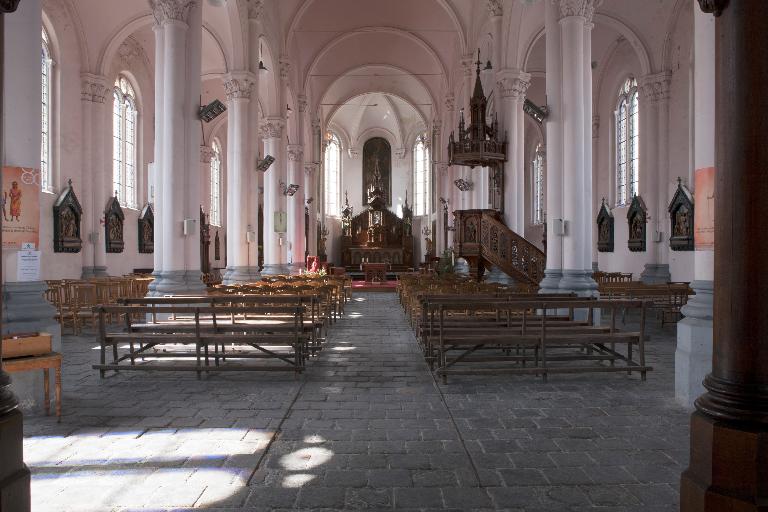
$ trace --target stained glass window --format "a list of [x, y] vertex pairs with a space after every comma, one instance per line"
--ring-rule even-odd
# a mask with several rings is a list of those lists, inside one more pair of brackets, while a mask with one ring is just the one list
[[325, 178], [325, 210], [327, 215], [336, 216], [340, 216], [340, 185], [341, 163], [341, 144], [336, 134], [328, 133], [326, 137], [327, 142], [327, 146], [325, 150], [325, 164], [324, 168]]
[[428, 214], [430, 183], [429, 148], [426, 143], [426, 137], [423, 135], [417, 138], [413, 149], [414, 169], [414, 211], [417, 216]]
[[212, 146], [212, 152], [210, 168], [210, 199], [209, 222], [215, 226], [221, 226], [221, 189], [222, 167], [222, 153], [221, 146], [218, 140], [214, 139]]
[[628, 78], [620, 88], [616, 116], [616, 205], [621, 206], [629, 204], [634, 196], [639, 193], [639, 96], [637, 83], [634, 78]]
[[115, 81], [113, 92], [113, 188], [121, 205], [130, 208], [137, 208], [136, 184], [137, 180], [137, 152], [136, 148], [137, 138], [137, 118], [138, 114], [134, 90], [127, 78], [121, 75]]

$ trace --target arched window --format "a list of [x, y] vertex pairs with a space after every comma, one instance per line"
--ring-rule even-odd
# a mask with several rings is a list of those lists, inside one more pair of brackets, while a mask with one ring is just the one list
[[218, 140], [214, 139], [212, 146], [212, 153], [210, 165], [210, 198], [209, 223], [215, 226], [221, 226], [221, 189], [222, 167], [222, 153], [221, 146]]
[[124, 76], [119, 75], [115, 82], [113, 92], [113, 188], [117, 193], [120, 204], [129, 208], [137, 208], [136, 187], [136, 176], [137, 159], [136, 142], [137, 110], [135, 93], [129, 81]]
[[328, 132], [326, 136], [327, 146], [325, 152], [325, 209], [326, 215], [336, 216], [340, 215], [340, 186], [341, 164], [341, 145], [339, 139], [335, 134]]
[[628, 205], [639, 190], [639, 97], [636, 79], [629, 77], [620, 89], [616, 114], [616, 136], [617, 140], [616, 147], [617, 152], [616, 159], [616, 202], [618, 206]]
[[51, 192], [53, 188], [51, 156], [52, 152], [51, 147], [51, 135], [52, 107], [51, 102], [52, 94], [52, 62], [49, 37], [44, 27], [42, 30], [42, 46], [41, 69], [42, 93], [41, 144], [41, 161], [40, 165], [41, 177], [41, 187], [43, 191]]
[[430, 169], [429, 160], [429, 149], [426, 142], [426, 135], [421, 135], [417, 139], [413, 149], [413, 157], [414, 161], [413, 165], [414, 173], [414, 213], [418, 216], [429, 214]]
[[543, 224], [545, 220], [545, 155], [544, 148], [539, 144], [532, 162], [533, 206], [533, 224]]

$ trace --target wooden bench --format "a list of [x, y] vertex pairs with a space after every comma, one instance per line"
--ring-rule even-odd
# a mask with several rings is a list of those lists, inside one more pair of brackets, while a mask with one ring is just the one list
[[61, 419], [62, 398], [61, 387], [61, 377], [62, 357], [60, 353], [55, 352], [51, 352], [47, 354], [12, 358], [3, 360], [3, 369], [10, 373], [39, 370], [43, 370], [44, 384], [44, 407], [46, 415], [50, 415], [50, 378], [49, 370], [53, 368], [55, 375], [55, 410], [59, 423]]
[[[429, 346], [434, 347], [436, 371], [446, 383], [448, 374], [520, 373], [541, 375], [545, 381], [550, 373], [568, 373], [638, 371], [644, 381], [652, 367], [646, 365], [644, 348], [646, 311], [650, 304], [644, 301], [613, 301], [576, 299], [481, 302], [474, 303], [469, 299], [437, 305], [436, 326], [432, 325], [427, 337]], [[640, 311], [640, 327], [638, 331], [626, 332], [616, 328], [617, 311], [637, 307]], [[451, 322], [452, 313], [469, 310], [488, 313], [498, 319], [491, 324], [484, 315], [468, 316], [460, 327]], [[589, 310], [587, 321], [581, 322], [552, 312], [565, 310]], [[593, 312], [599, 309], [609, 311], [609, 323], [606, 327], [593, 325]], [[626, 351], [622, 353], [617, 350], [618, 344], [626, 344]], [[633, 360], [636, 346], [638, 361]], [[551, 364], [561, 362], [570, 363], [565, 365]], [[571, 364], [578, 361], [586, 364]], [[624, 362], [620, 367], [615, 362]]]
[[[687, 283], [672, 283], [649, 285], [637, 282], [629, 283], [607, 283], [600, 286], [599, 290], [602, 298], [610, 299], [644, 300], [653, 302], [651, 309], [655, 311], [660, 318], [662, 327], [667, 323], [675, 323], [681, 318], [681, 308], [687, 304], [688, 297], [694, 293]], [[625, 312], [623, 312], [621, 321], [625, 321]]]
[[[200, 379], [202, 372], [222, 371], [292, 371], [296, 374], [303, 372], [306, 355], [306, 340], [304, 322], [305, 307], [296, 306], [266, 306], [250, 304], [245, 307], [226, 303], [215, 303], [211, 305], [166, 304], [99, 306], [93, 309], [98, 317], [100, 352], [100, 363], [93, 366], [103, 378], [107, 370], [151, 370], [196, 371]], [[121, 330], [109, 329], [108, 315], [120, 315], [126, 323]], [[276, 359], [276, 364], [245, 364], [243, 360]], [[167, 358], [193, 361], [193, 363], [168, 364], [157, 362]], [[187, 345], [194, 345], [194, 351], [178, 349]], [[111, 349], [112, 361], [107, 360], [107, 349]], [[181, 296], [173, 300], [185, 300]]]

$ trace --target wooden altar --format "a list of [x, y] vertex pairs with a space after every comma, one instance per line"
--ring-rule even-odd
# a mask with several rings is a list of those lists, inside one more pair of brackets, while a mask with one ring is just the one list
[[353, 215], [353, 209], [345, 197], [345, 207], [342, 212], [342, 232], [341, 247], [342, 265], [349, 268], [359, 268], [362, 263], [382, 263], [391, 265], [391, 270], [402, 270], [413, 265], [413, 252], [414, 240], [412, 232], [412, 211], [406, 199], [403, 209], [403, 219], [400, 218], [386, 207], [386, 193], [377, 160], [374, 164], [374, 180], [368, 191], [368, 203], [366, 209], [357, 215]]
[[362, 263], [362, 270], [363, 268], [365, 282], [371, 283], [376, 282], [382, 282], [386, 281], [387, 264], [383, 263]]

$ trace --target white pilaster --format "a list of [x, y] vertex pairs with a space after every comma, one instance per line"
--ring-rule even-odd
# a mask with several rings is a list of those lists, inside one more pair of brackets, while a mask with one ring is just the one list
[[286, 185], [298, 185], [299, 189], [294, 195], [286, 197], [288, 218], [288, 227], [287, 238], [289, 246], [288, 251], [289, 257], [287, 262], [298, 269], [304, 265], [305, 242], [304, 211], [304, 166], [303, 161], [304, 149], [302, 145], [296, 144], [290, 144], [287, 151], [288, 161], [288, 178]]
[[286, 233], [276, 233], [274, 229], [275, 212], [285, 213], [285, 208], [282, 200], [283, 196], [280, 190], [280, 182], [285, 180], [285, 152], [283, 148], [283, 130], [286, 122], [281, 118], [269, 118], [262, 121], [260, 129], [264, 147], [265, 155], [272, 155], [276, 160], [266, 172], [264, 178], [264, 265], [267, 272], [286, 264], [284, 242], [280, 243]]
[[505, 166], [504, 187], [504, 216], [505, 222], [509, 228], [522, 236], [525, 232], [525, 171], [526, 167], [524, 161], [524, 119], [523, 104], [525, 100], [525, 95], [530, 83], [531, 78], [530, 74], [516, 70], [505, 70], [499, 73], [498, 88], [502, 101], [502, 129], [506, 131], [508, 139], [507, 162]]

